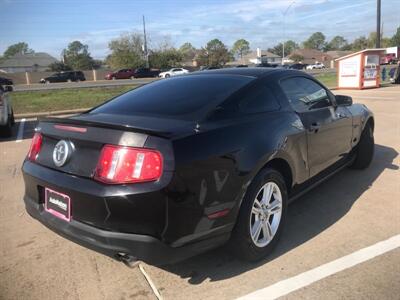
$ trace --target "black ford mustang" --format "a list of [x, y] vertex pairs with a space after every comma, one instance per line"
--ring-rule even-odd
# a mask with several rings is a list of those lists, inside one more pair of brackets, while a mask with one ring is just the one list
[[271, 251], [280, 237], [285, 220], [288, 203], [345, 166], [361, 169], [367, 167], [372, 160], [374, 149], [374, 121], [372, 113], [363, 105], [353, 104], [350, 97], [334, 95], [314, 78], [300, 71], [262, 68], [235, 68], [199, 72], [184, 76], [154, 82], [121, 95], [83, 114], [65, 119], [52, 118], [40, 120], [27, 157], [23, 165], [25, 192], [24, 200], [29, 214], [57, 233], [82, 245], [128, 263], [139, 260], [154, 264], [169, 264], [229, 242], [233, 243], [233, 249], [239, 257], [253, 261], [261, 259]]

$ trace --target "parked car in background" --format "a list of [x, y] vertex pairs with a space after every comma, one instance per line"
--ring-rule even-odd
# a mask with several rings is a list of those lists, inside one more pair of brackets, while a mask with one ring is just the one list
[[189, 73], [189, 71], [183, 68], [173, 68], [167, 71], [159, 73], [159, 77], [164, 78], [166, 78], [174, 76], [181, 75]]
[[[286, 220], [288, 203], [347, 166], [357, 169], [365, 169], [371, 163], [374, 151], [374, 120], [372, 112], [362, 104], [353, 104], [351, 97], [336, 95], [312, 76], [302, 71], [265, 68], [229, 68], [218, 70], [196, 72], [163, 80], [158, 80], [129, 91], [85, 113], [67, 118], [40, 119], [29, 151], [22, 167], [25, 188], [24, 203], [29, 215], [66, 238], [130, 265], [138, 260], [153, 264], [171, 264], [229, 242], [229, 247], [240, 259], [257, 262], [272, 252], [279, 240]], [[53, 253], [57, 258], [61, 253]]]
[[13, 81], [10, 79], [4, 77], [0, 77], [0, 85], [13, 85]]
[[135, 78], [143, 78], [154, 77], [158, 77], [160, 73], [160, 71], [159, 69], [141, 68], [137, 68], [133, 73], [132, 77]]
[[200, 66], [199, 71], [210, 70], [221, 69], [221, 67], [219, 66]]
[[12, 85], [0, 84], [0, 136], [4, 137], [8, 137], [11, 136], [12, 132], [12, 127], [15, 123], [13, 110], [12, 107], [11, 98], [9, 94], [13, 89]]
[[381, 57], [381, 62], [379, 63], [384, 64], [396, 64], [398, 62], [398, 58], [397, 58], [395, 53], [389, 53], [385, 55], [386, 56]]
[[325, 67], [325, 65], [319, 62], [316, 62], [318, 63], [308, 65], [306, 68], [307, 70], [318, 69], [324, 69]]
[[66, 72], [62, 72], [56, 73], [48, 77], [42, 78], [39, 83], [46, 83], [67, 82], [75, 82], [84, 81], [86, 80], [84, 75], [82, 71], [64, 71]]
[[298, 70], [302, 70], [306, 68], [306, 65], [301, 63], [293, 63], [295, 64], [290, 64], [288, 67], [288, 69]]
[[133, 69], [122, 69], [114, 72], [110, 72], [104, 76], [106, 80], [125, 79], [134, 79], [134, 74], [135, 70]]

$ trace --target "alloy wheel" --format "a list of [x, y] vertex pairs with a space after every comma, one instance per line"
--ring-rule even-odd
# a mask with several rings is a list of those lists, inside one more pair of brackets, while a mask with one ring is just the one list
[[279, 227], [282, 214], [282, 195], [279, 186], [274, 182], [271, 181], [262, 186], [253, 202], [250, 219], [250, 233], [252, 240], [257, 247], [264, 247], [269, 244], [274, 237]]

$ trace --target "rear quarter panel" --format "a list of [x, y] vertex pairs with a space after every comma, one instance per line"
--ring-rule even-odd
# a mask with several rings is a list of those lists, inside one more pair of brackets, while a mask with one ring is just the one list
[[[306, 146], [304, 129], [294, 113], [284, 112], [274, 112], [246, 116], [233, 120], [205, 124], [201, 126], [199, 132], [190, 136], [175, 140], [173, 144], [175, 155], [176, 171], [168, 191], [168, 226], [164, 236], [166, 240], [177, 246], [206, 236], [219, 234], [231, 230], [235, 223], [242, 199], [252, 179], [265, 165], [268, 161], [274, 158], [282, 158], [288, 161], [295, 175], [293, 181], [304, 181], [308, 175], [306, 168]], [[223, 218], [210, 220], [207, 215], [224, 209], [230, 209], [229, 214]]]

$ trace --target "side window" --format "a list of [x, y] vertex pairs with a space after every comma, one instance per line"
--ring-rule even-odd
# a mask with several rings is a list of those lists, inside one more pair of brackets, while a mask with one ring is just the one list
[[298, 112], [305, 112], [311, 110], [330, 106], [331, 102], [328, 94], [326, 90], [321, 86], [312, 80], [304, 77], [293, 77], [286, 79], [282, 80], [280, 84], [290, 103], [294, 110]]
[[279, 104], [272, 91], [266, 84], [261, 84], [256, 87], [252, 88], [246, 92], [239, 102], [239, 110], [245, 113], [253, 113], [266, 112], [273, 111], [279, 109]]

